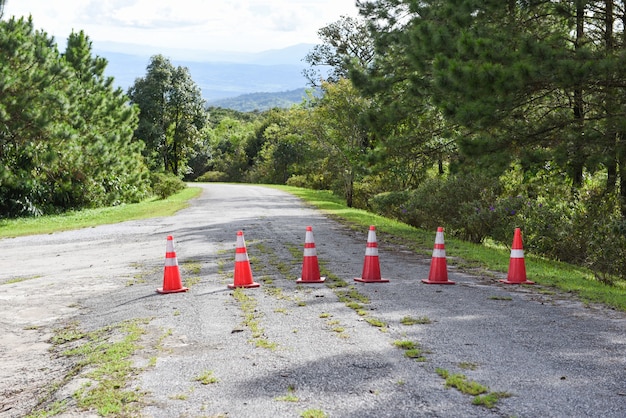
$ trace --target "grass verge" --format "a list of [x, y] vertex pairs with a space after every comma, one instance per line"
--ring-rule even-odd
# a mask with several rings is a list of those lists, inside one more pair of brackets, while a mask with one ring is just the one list
[[[379, 216], [360, 209], [348, 208], [342, 199], [327, 191], [312, 190], [287, 186], [271, 186], [290, 193], [300, 198], [351, 228], [365, 230], [371, 225], [376, 225], [377, 231], [389, 244], [399, 244], [416, 252], [427, 255], [432, 252], [436, 231], [424, 231], [400, 222]], [[587, 269], [556, 261], [549, 260], [526, 253], [525, 258], [528, 279], [542, 285], [557, 288], [564, 292], [576, 294], [586, 303], [601, 303], [618, 310], [626, 311], [626, 281], [619, 281], [613, 286], [602, 283], [594, 279], [593, 273]], [[492, 272], [507, 273], [510, 259], [510, 250], [504, 247], [480, 245], [446, 237], [446, 252], [448, 256], [448, 263], [456, 265], [459, 269], [488, 276]]]
[[125, 221], [167, 216], [171, 215], [188, 206], [188, 201], [199, 195], [202, 189], [197, 187], [189, 187], [166, 199], [153, 198], [140, 203], [110, 207], [68, 212], [60, 215], [54, 215], [31, 218], [8, 219], [0, 220], [0, 238], [5, 238], [37, 234], [45, 234], [62, 231], [96, 226], [106, 224], [111, 224]]

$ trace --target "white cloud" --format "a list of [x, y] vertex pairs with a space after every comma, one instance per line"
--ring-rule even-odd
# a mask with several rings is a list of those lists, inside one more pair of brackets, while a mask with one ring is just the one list
[[84, 30], [93, 42], [113, 42], [137, 44], [153, 47], [180, 48], [213, 51], [258, 51], [281, 48], [300, 43], [318, 43], [317, 31], [322, 27], [337, 20], [343, 15], [357, 16], [356, 0], [233, 0], [82, 0], [8, 0], [5, 7], [5, 18], [32, 14], [36, 29], [43, 29], [59, 41], [64, 41], [72, 30]]

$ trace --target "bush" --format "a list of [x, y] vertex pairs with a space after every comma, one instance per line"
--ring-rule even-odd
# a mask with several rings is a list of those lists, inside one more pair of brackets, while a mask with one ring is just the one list
[[286, 181], [286, 185], [296, 187], [307, 188], [315, 190], [328, 190], [330, 186], [322, 174], [311, 174], [309, 175], [293, 175]]
[[415, 191], [411, 192], [406, 205], [406, 222], [414, 226], [429, 230], [433, 230], [440, 226], [444, 226], [449, 234], [465, 240], [478, 243], [488, 236], [496, 220], [496, 212], [490, 209], [493, 208], [500, 188], [497, 181], [489, 178], [472, 175], [466, 176], [454, 176], [447, 178], [439, 177], [426, 180]]
[[375, 213], [383, 216], [400, 220], [408, 223], [407, 211], [406, 207], [410, 196], [410, 191], [401, 191], [399, 192], [386, 192], [377, 194], [369, 200], [369, 205]]
[[626, 221], [619, 211], [618, 197], [614, 195], [606, 195], [600, 190], [591, 189], [584, 193], [573, 221], [574, 228], [578, 233], [577, 235], [585, 245], [584, 250], [584, 264], [591, 269], [598, 280], [608, 284], [613, 284], [616, 278], [626, 279]]
[[228, 176], [226, 173], [219, 171], [208, 171], [196, 178], [195, 181], [200, 182], [223, 182], [228, 180]]
[[186, 184], [178, 177], [172, 174], [156, 173], [151, 174], [151, 186], [154, 194], [160, 198], [164, 199], [172, 195], [185, 188]]

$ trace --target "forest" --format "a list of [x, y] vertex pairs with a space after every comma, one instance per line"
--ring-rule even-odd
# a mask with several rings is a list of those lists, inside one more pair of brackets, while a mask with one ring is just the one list
[[305, 73], [312, 93], [297, 106], [245, 113], [207, 106], [186, 67], [175, 67], [164, 55], [153, 56], [144, 75], [126, 92], [112, 88], [112, 79], [105, 76], [106, 60], [93, 55], [88, 36], [82, 32], [70, 34], [65, 51], [58, 51], [55, 42], [26, 18], [0, 21], [0, 217], [35, 216], [83, 208], [122, 204], [171, 193], [191, 181], [216, 181], [284, 184], [331, 191], [343, 197], [347, 205], [381, 214], [429, 231], [443, 225], [448, 235], [473, 242], [510, 245], [515, 226], [524, 230], [524, 249], [539, 255], [590, 268], [598, 280], [610, 284], [626, 278], [626, 11], [623, 1], [545, 0], [359, 0], [359, 18], [342, 17], [318, 31], [321, 42], [303, 58], [309, 66]]

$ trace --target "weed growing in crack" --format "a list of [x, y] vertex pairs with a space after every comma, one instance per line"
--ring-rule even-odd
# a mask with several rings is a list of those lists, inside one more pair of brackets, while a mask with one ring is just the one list
[[483, 406], [490, 409], [494, 408], [499, 400], [499, 399], [506, 398], [513, 396], [509, 393], [505, 392], [495, 392], [483, 395], [476, 396], [473, 400], [472, 404], [475, 405]]
[[288, 402], [299, 402], [299, 398], [294, 394], [295, 390], [294, 386], [290, 385], [287, 390], [287, 395], [275, 398], [275, 400], [279, 401]]
[[219, 382], [219, 379], [213, 375], [213, 371], [207, 370], [198, 376], [194, 378], [194, 381], [197, 381], [204, 385], [214, 384], [215, 383]]
[[493, 392], [489, 393], [489, 389], [485, 386], [477, 382], [469, 380], [462, 374], [450, 374], [446, 369], [437, 368], [436, 371], [441, 377], [445, 379], [445, 383], [446, 387], [454, 387], [463, 393], [476, 396], [475, 397], [472, 403], [475, 405], [480, 405], [489, 408], [493, 408], [499, 399], [512, 396], [511, 394], [504, 392]]
[[[137, 373], [137, 368], [132, 365], [131, 356], [140, 348], [138, 342], [145, 331], [144, 327], [151, 319], [134, 319], [89, 332], [79, 331], [77, 323], [73, 322], [56, 331], [50, 341], [55, 349], [60, 351], [61, 355], [76, 359], [75, 365], [66, 375], [62, 382], [52, 387], [49, 396], [73, 378], [81, 375], [89, 381], [73, 394], [77, 407], [87, 410], [94, 410], [100, 415], [132, 416], [139, 412], [145, 393], [138, 388], [129, 388], [132, 377]], [[55, 402], [44, 409], [35, 410], [31, 416], [49, 416], [61, 413], [66, 409], [66, 403]], [[45, 403], [45, 399], [41, 399], [40, 404]]]
[[268, 340], [264, 335], [264, 329], [260, 326], [259, 319], [260, 315], [257, 309], [257, 303], [255, 299], [247, 294], [243, 288], [236, 288], [232, 293], [232, 295], [239, 304], [242, 310], [244, 319], [242, 324], [245, 326], [251, 331], [252, 337], [252, 342], [258, 347], [273, 350], [277, 348], [277, 344]]
[[419, 344], [409, 340], [397, 340], [392, 344], [400, 349], [404, 350], [405, 357], [413, 359], [416, 361], [423, 362], [427, 360], [423, 355], [421, 348], [419, 348]]
[[400, 321], [401, 324], [409, 326], [409, 325], [424, 324], [431, 324], [432, 322], [427, 316], [415, 318], [410, 316], [404, 316]]
[[303, 411], [300, 415], [301, 418], [327, 418], [327, 414], [321, 410], [315, 409], [310, 409]]

